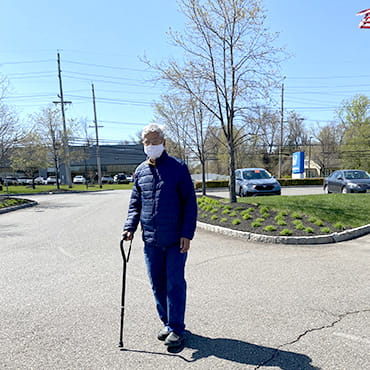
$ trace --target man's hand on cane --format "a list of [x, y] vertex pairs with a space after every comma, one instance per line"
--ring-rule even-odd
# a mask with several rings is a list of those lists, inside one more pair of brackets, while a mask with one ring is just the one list
[[122, 240], [129, 240], [129, 241], [133, 239], [134, 235], [134, 233], [130, 231], [126, 230], [124, 232], [123, 230], [122, 236]]

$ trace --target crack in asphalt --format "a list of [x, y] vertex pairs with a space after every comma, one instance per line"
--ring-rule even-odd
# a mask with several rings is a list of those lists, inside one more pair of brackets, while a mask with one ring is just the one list
[[308, 329], [304, 332], [301, 334], [295, 339], [290, 342], [285, 343], [277, 347], [271, 357], [266, 360], [262, 363], [258, 365], [255, 369], [259, 369], [263, 366], [267, 365], [270, 362], [274, 360], [277, 356], [279, 352], [283, 347], [294, 344], [300, 341], [306, 335], [315, 331], [319, 331], [325, 329], [331, 328], [333, 327], [343, 319], [348, 316], [362, 313], [366, 312], [370, 312], [370, 309], [365, 309], [363, 310], [351, 311], [341, 314], [339, 314], [337, 319], [331, 323], [327, 325], [324, 325], [320, 327]]

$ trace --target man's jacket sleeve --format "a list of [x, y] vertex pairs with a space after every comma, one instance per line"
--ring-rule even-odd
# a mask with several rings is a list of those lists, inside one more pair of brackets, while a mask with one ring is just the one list
[[128, 214], [124, 227], [124, 230], [135, 232], [138, 226], [140, 220], [141, 206], [141, 193], [139, 188], [138, 188], [136, 175], [134, 178], [134, 184], [132, 190], [130, 201], [129, 205]]
[[184, 237], [188, 239], [192, 239], [194, 235], [196, 227], [197, 217], [197, 205], [194, 187], [189, 171], [186, 165], [184, 163], [183, 169], [182, 180], [180, 183], [180, 191], [182, 200], [183, 214], [183, 223], [181, 233], [181, 237]]

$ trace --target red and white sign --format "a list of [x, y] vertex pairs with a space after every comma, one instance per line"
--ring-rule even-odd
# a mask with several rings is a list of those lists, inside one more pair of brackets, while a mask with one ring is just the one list
[[359, 24], [358, 28], [370, 28], [370, 9], [366, 9], [361, 11], [356, 14], [357, 16], [362, 15], [364, 15], [364, 17]]

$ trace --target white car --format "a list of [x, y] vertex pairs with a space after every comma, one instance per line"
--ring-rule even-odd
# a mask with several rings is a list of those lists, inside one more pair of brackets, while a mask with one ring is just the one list
[[[49, 185], [53, 184], [53, 185], [57, 183], [57, 179], [56, 176], [49, 176], [46, 180], [46, 184], [50, 184]], [[61, 181], [59, 178], [59, 183], [60, 185]]]
[[73, 183], [76, 184], [85, 184], [86, 182], [86, 181], [85, 177], [81, 175], [78, 175], [73, 178]]
[[32, 184], [32, 178], [26, 177], [27, 176], [23, 176], [18, 178], [18, 184], [21, 185], [25, 185]]
[[37, 176], [39, 177], [34, 178], [34, 183], [37, 185], [41, 185], [46, 184], [46, 180], [41, 176]]

